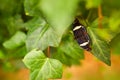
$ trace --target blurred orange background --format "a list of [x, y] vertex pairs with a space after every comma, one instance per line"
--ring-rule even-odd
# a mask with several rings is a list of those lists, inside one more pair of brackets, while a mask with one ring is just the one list
[[[120, 80], [120, 55], [115, 54], [111, 54], [111, 66], [108, 66], [99, 60], [94, 57], [93, 55], [86, 51], [85, 52], [85, 59], [81, 61], [81, 65], [74, 65], [70, 67], [68, 67], [64, 66], [63, 76], [62, 79], [54, 79], [57, 80]], [[14, 72], [6, 72], [1, 69], [0, 70], [0, 78], [1, 78], [0, 80], [29, 80], [29, 70], [27, 69], [23, 68]]]

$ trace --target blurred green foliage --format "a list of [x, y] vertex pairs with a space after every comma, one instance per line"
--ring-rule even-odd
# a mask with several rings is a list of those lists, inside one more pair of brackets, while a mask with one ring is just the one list
[[[83, 18], [81, 22], [87, 22], [87, 26], [83, 23], [87, 28], [89, 36], [90, 35], [92, 43], [91, 48], [92, 46], [92, 54], [96, 56], [99, 59], [104, 62], [108, 65], [110, 65], [110, 50], [112, 50], [112, 53], [116, 54], [120, 54], [120, 0], [11, 0], [13, 1], [7, 0], [0, 0], [0, 62], [2, 67], [7, 70], [13, 70], [13, 69], [15, 65], [10, 61], [21, 59], [25, 56], [24, 61], [25, 65], [29, 66], [31, 67], [27, 67], [31, 70], [31, 80], [37, 80], [41, 75], [43, 78], [43, 80], [49, 78], [60, 78], [62, 73], [62, 68], [61, 63], [70, 66], [73, 64], [80, 64], [79, 60], [83, 59], [84, 57], [83, 53], [83, 49], [81, 49], [74, 39], [73, 33], [71, 31], [71, 25], [76, 17], [77, 16], [82, 16], [84, 19]], [[99, 28], [99, 24], [98, 7], [101, 7], [102, 13], [100, 13], [103, 17], [101, 21], [102, 28]], [[50, 46], [49, 58], [45, 57], [46, 54], [47, 56], [47, 47]], [[43, 68], [47, 70], [46, 74], [45, 75], [43, 71], [39, 73], [37, 73], [43, 69]], [[31, 69], [36, 67], [39, 69], [36, 73], [36, 69]], [[44, 57], [44, 61], [39, 60], [42, 57]], [[38, 65], [36, 65], [40, 63], [46, 63], [46, 64]], [[47, 67], [48, 63], [49, 65], [53, 65], [55, 66]], [[50, 71], [46, 69], [49, 67]], [[33, 67], [34, 62], [36, 62], [36, 63]], [[34, 52], [35, 49], [37, 49], [35, 53]], [[35, 56], [33, 60], [32, 56]], [[35, 61], [38, 59], [38, 63]], [[57, 71], [56, 75], [54, 72]], [[48, 59], [47, 63], [46, 62], [47, 58]], [[59, 67], [58, 69], [55, 67]], [[36, 76], [34, 75], [38, 75], [38, 77]], [[48, 75], [48, 77], [44, 76]], [[37, 53], [39, 54], [34, 54]], [[53, 58], [55, 59], [50, 59]], [[56, 70], [51, 70], [54, 69]]]

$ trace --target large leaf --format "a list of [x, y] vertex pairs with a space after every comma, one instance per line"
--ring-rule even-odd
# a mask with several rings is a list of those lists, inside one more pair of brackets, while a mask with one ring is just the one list
[[3, 46], [8, 49], [14, 49], [24, 44], [26, 39], [26, 34], [20, 31], [19, 31], [14, 34], [16, 35], [14, 35], [8, 40], [3, 43]]
[[66, 0], [25, 0], [24, 6], [25, 4], [25, 10], [28, 15], [37, 16], [35, 15], [41, 16], [41, 13], [44, 18], [45, 18], [49, 25], [51, 25], [54, 30], [60, 35], [62, 35], [65, 30], [69, 27], [72, 22], [75, 15], [78, 4], [79, 1], [77, 0], [70, 0], [72, 1]]
[[31, 77], [30, 75], [31, 79], [32, 80], [46, 80], [50, 78], [61, 78], [62, 74], [62, 65], [58, 60], [47, 58], [42, 51], [33, 50], [27, 54], [24, 58], [23, 61], [27, 67], [31, 70]]
[[99, 59], [108, 65], [111, 65], [110, 58], [110, 50], [109, 46], [107, 42], [103, 40], [98, 36], [96, 28], [89, 28], [88, 26], [88, 31], [90, 35], [92, 43], [92, 54], [94, 55]]
[[64, 38], [62, 40], [60, 45], [57, 49], [57, 53], [54, 53], [52, 57], [53, 57], [60, 60], [62, 63], [67, 65], [70, 66], [73, 64], [79, 64], [80, 63], [80, 59], [83, 59], [84, 57], [83, 50], [81, 48], [74, 39], [72, 35], [71, 36], [69, 32], [65, 37], [64, 35]]
[[34, 18], [34, 19], [27, 23], [26, 24], [27, 27], [29, 27], [29, 30], [26, 43], [28, 51], [35, 48], [39, 48], [39, 49], [43, 50], [49, 46], [54, 46], [54, 47], [58, 46], [61, 39], [62, 35], [58, 33], [55, 29], [47, 24], [43, 19], [39, 18]]
[[50, 25], [51, 25], [60, 33], [64, 32], [64, 31], [68, 26], [69, 28], [69, 26], [73, 20], [73, 19], [76, 14], [75, 14], [78, 4], [78, 0], [70, 0], [72, 1], [66, 0], [50, 0], [52, 1], [48, 0], [41, 0], [40, 7], [41, 11], [46, 19]]

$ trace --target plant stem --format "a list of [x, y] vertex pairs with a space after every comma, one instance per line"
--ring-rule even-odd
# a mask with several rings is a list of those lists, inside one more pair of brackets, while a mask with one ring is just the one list
[[50, 47], [48, 45], [47, 52], [47, 57], [50, 57]]
[[98, 9], [98, 27], [101, 28], [102, 28], [102, 20], [103, 18], [101, 6], [99, 4]]

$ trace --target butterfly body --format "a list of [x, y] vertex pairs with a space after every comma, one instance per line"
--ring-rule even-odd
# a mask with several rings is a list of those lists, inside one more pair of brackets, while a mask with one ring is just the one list
[[73, 32], [76, 40], [80, 46], [81, 47], [86, 50], [89, 51], [91, 50], [90, 45], [90, 39], [86, 29], [79, 21], [80, 20], [76, 19], [73, 24]]

